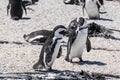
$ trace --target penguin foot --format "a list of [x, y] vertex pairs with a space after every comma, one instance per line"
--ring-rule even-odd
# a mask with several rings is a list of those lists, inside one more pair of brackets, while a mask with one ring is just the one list
[[66, 57], [65, 60], [72, 63], [72, 59], [70, 59]]
[[81, 58], [79, 58], [80, 62], [83, 62], [83, 59]]
[[52, 71], [53, 69], [51, 67], [46, 70], [48, 71]]

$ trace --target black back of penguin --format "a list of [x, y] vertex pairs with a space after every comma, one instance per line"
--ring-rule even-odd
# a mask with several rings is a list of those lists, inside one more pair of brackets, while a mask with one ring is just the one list
[[44, 43], [50, 35], [52, 32], [51, 30], [39, 30], [37, 31], [32, 32], [29, 34], [24, 34], [23, 38], [28, 42], [33, 43], [33, 42], [38, 43]]
[[[64, 31], [56, 32], [57, 30], [61, 28], [66, 30], [66, 28], [64, 26], [60, 25], [56, 27], [55, 27], [52, 33], [46, 41], [44, 45], [43, 46], [42, 51], [41, 49], [41, 54], [40, 54], [38, 62], [32, 67], [36, 70], [39, 69], [43, 69], [44, 68], [48, 70], [52, 70], [51, 69], [52, 64], [49, 65], [48, 63], [51, 62], [51, 61], [53, 57], [53, 55], [54, 57], [56, 53], [55, 52], [56, 50], [55, 49], [57, 42], [57, 40], [62, 39], [62, 35], [60, 38], [57, 34], [65, 35], [67, 33]], [[59, 54], [55, 57], [60, 57], [58, 56], [62, 53], [59, 53], [59, 52], [61, 48], [60, 46], [58, 53], [56, 54]], [[53, 38], [56, 37], [55, 41], [53, 41]]]

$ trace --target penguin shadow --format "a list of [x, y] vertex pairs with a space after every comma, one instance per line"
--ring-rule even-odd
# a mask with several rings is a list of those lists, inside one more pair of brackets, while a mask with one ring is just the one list
[[106, 11], [104, 12], [99, 11], [101, 12], [98, 13], [102, 14], [106, 14], [107, 12]]
[[101, 18], [97, 20], [108, 21], [114, 21], [111, 19]]
[[48, 73], [54, 73], [59, 74], [57, 73], [65, 72], [60, 70], [54, 69], [50, 70], [46, 71], [48, 70], [44, 71], [45, 70], [35, 70], [35, 72]]
[[97, 20], [108, 21], [114, 21], [112, 19], [100, 18], [92, 19], [86, 18], [86, 20]]
[[53, 69], [49, 71], [46, 71], [38, 70], [34, 72], [46, 73], [50, 73], [61, 74], [59, 73], [64, 74], [65, 72], [68, 73], [74, 73], [76, 71], [68, 70], [61, 70]]
[[74, 64], [83, 65], [87, 64], [88, 65], [93, 65], [104, 66], [108, 64], [98, 61], [84, 61], [82, 62], [74, 62]]
[[24, 17], [19, 20], [28, 20], [32, 19], [28, 17]]

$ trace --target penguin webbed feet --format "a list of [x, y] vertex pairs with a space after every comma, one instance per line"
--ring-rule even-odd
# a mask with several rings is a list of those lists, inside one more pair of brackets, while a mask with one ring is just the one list
[[44, 68], [42, 64], [37, 63], [33, 65], [33, 69], [36, 71], [42, 70]]
[[37, 64], [33, 65], [33, 69], [36, 71], [52, 71], [53, 70], [52, 67], [46, 68], [41, 64], [35, 63]]
[[72, 59], [69, 59], [67, 56], [65, 59], [67, 62], [71, 62], [72, 64]]
[[79, 58], [80, 62], [83, 62], [83, 59], [81, 58]]

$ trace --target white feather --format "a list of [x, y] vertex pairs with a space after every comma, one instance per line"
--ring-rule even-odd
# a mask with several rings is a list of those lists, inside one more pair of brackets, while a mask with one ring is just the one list
[[42, 35], [40, 35], [29, 39], [28, 42], [32, 42], [33, 40], [43, 38], [45, 36]]
[[89, 17], [89, 18], [96, 17], [98, 18], [99, 17], [99, 13], [98, 8], [96, 2], [97, 4], [98, 0], [92, 0], [94, 1], [90, 0], [86, 0], [86, 6], [85, 4], [86, 11]]

